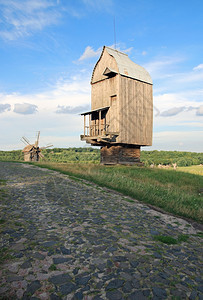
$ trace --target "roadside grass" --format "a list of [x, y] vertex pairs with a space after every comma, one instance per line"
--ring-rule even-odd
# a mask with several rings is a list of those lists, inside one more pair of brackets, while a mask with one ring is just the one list
[[47, 162], [49, 163], [37, 162], [37, 166], [59, 171], [62, 173], [78, 178], [84, 179], [102, 186], [110, 188], [143, 202], [160, 208], [167, 212], [194, 220], [203, 224], [203, 198], [199, 191], [203, 186], [203, 177], [198, 175], [191, 174], [183, 172], [177, 172], [173, 170], [157, 169], [153, 169], [145, 167], [131, 166], [106, 166], [91, 164], [80, 164], [58, 163]]

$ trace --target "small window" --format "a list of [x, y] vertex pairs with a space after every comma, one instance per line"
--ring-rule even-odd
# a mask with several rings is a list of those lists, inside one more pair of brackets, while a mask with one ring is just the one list
[[113, 70], [112, 70], [107, 67], [103, 73], [103, 75], [107, 76], [109, 78], [115, 77], [117, 74], [117, 72]]

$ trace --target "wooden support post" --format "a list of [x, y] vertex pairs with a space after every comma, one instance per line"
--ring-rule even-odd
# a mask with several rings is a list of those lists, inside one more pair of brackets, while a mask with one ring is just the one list
[[84, 137], [85, 135], [86, 123], [86, 115], [84, 115]]
[[98, 130], [98, 132], [99, 130], [98, 135], [101, 135], [101, 109], [99, 112], [99, 119]]
[[89, 136], [92, 136], [91, 121], [91, 114], [89, 114]]
[[106, 114], [105, 114], [104, 127], [104, 133], [105, 135], [107, 130], [106, 125]]

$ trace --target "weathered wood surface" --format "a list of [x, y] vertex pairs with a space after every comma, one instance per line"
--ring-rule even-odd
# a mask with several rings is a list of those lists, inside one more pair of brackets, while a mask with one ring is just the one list
[[120, 76], [120, 84], [119, 105], [119, 135], [117, 141], [119, 143], [141, 145], [152, 145], [152, 138], [153, 116], [153, 108], [152, 89], [152, 85], [140, 82], [126, 77]]
[[126, 146], [116, 145], [115, 146], [111, 145], [112, 146], [103, 146], [101, 149], [101, 163], [104, 164], [135, 164], [140, 163], [140, 148], [139, 146], [135, 147], [129, 147], [127, 144]]

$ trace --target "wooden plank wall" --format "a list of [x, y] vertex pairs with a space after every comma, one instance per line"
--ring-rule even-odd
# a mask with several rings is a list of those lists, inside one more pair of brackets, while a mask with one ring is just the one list
[[91, 108], [92, 110], [107, 106], [110, 106], [111, 103], [110, 102], [111, 96], [116, 95], [117, 95], [118, 89], [118, 74], [117, 76], [107, 79], [92, 84], [91, 101]]
[[153, 110], [152, 89], [152, 85], [148, 84], [132, 79], [120, 75], [119, 115], [120, 133], [118, 139], [119, 143], [143, 145], [151, 145], [152, 143]]
[[[118, 75], [114, 76], [116, 77], [108, 78], [106, 79], [92, 84], [91, 108], [92, 110], [97, 109], [103, 107], [110, 106], [106, 116], [106, 123], [110, 125], [108, 129], [108, 131], [113, 132], [118, 132], [119, 130], [119, 103], [118, 90], [119, 86]], [[112, 96], [116, 96], [116, 100], [112, 100]]]

